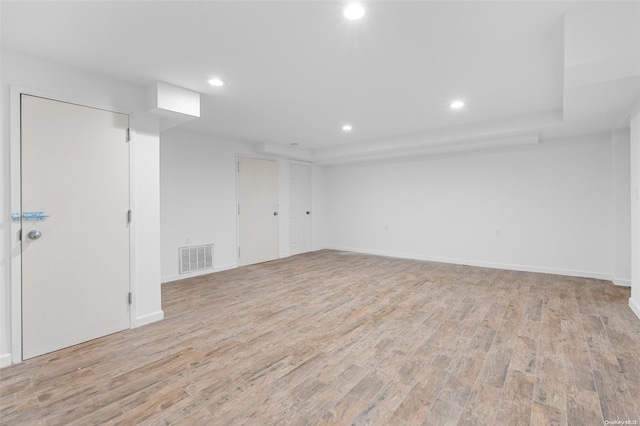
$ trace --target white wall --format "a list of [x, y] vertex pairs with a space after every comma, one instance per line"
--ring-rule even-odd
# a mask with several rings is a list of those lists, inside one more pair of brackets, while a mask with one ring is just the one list
[[11, 233], [10, 218], [10, 136], [7, 118], [9, 103], [8, 91], [4, 83], [4, 65], [6, 61], [0, 51], [0, 79], [2, 83], [0, 90], [0, 133], [2, 137], [2, 146], [0, 150], [0, 186], [2, 190], [0, 198], [0, 368], [11, 364], [11, 297], [10, 264], [11, 260], [10, 251], [10, 237]]
[[[177, 128], [161, 132], [161, 205], [162, 281], [166, 282], [191, 276], [199, 275], [236, 267], [237, 263], [236, 167], [237, 155], [262, 158], [272, 158], [278, 160], [279, 180], [279, 256], [284, 257], [290, 256], [289, 160], [256, 154], [252, 144], [192, 132]], [[214, 269], [182, 275], [178, 273], [178, 247], [214, 243]], [[312, 177], [314, 210], [312, 238], [315, 242], [315, 232], [322, 232], [322, 225], [317, 223], [322, 217], [321, 199], [315, 195], [315, 188], [321, 180], [313, 180], [315, 173]]]
[[278, 164], [278, 183], [279, 213], [278, 217], [279, 227], [279, 257], [282, 258], [290, 256], [291, 252], [290, 247], [290, 236], [291, 232], [290, 225], [290, 214], [291, 210], [290, 203], [290, 164], [288, 160], [283, 158], [277, 158]]
[[162, 132], [161, 136], [160, 165], [161, 233], [162, 281], [165, 282], [185, 277], [178, 275], [178, 247], [210, 243], [214, 243], [214, 270], [222, 270], [237, 267], [236, 244], [236, 154], [252, 154], [251, 144], [243, 142], [228, 141], [175, 128]]
[[630, 128], [624, 128], [614, 132], [612, 145], [613, 153], [613, 187], [614, 223], [615, 229], [614, 240], [614, 259], [613, 282], [618, 285], [631, 286], [631, 225], [630, 184], [631, 180], [630, 173]]
[[[160, 146], [158, 117], [141, 112], [132, 115], [133, 171], [134, 194], [132, 204], [133, 218], [132, 222], [133, 242], [132, 246], [133, 256], [133, 273], [132, 288], [134, 296], [134, 302], [135, 315], [132, 326], [140, 326], [153, 322], [161, 320], [164, 316], [161, 305], [160, 256], [160, 183], [159, 179], [160, 155], [159, 150]], [[139, 105], [136, 110], [143, 108]]]
[[158, 119], [145, 113], [145, 89], [93, 73], [71, 68], [8, 50], [2, 49], [2, 73], [1, 77], [3, 141], [0, 182], [2, 189], [0, 227], [2, 238], [0, 269], [1, 284], [0, 293], [0, 360], [5, 366], [12, 356], [12, 342], [15, 338], [16, 330], [12, 323], [10, 268], [12, 259], [11, 251], [20, 251], [12, 236], [10, 216], [11, 210], [11, 188], [10, 165], [10, 86], [25, 88], [48, 94], [59, 99], [70, 100], [93, 106], [115, 107], [132, 112], [132, 177], [134, 221], [132, 225], [132, 263], [134, 300], [132, 326], [140, 325], [161, 319], [163, 315], [160, 302], [159, 209], [159, 142]]
[[405, 257], [520, 270], [537, 271], [611, 279], [613, 267], [613, 184], [611, 135], [598, 135], [569, 141], [556, 142], [492, 152], [434, 158], [326, 167], [326, 183], [329, 238], [327, 243], [333, 248]]
[[630, 146], [631, 180], [631, 252], [632, 256], [631, 273], [632, 280], [631, 287], [631, 296], [629, 305], [640, 319], [640, 103], [637, 103], [631, 114]]

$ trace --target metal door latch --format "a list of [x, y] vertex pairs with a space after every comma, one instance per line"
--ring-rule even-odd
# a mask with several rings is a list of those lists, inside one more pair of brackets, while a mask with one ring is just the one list
[[23, 212], [22, 217], [23, 221], [43, 221], [49, 216], [44, 213], [46, 212]]

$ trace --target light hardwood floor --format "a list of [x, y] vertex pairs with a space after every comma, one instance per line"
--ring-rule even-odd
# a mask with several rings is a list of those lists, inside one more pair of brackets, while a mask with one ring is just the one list
[[640, 322], [627, 307], [630, 291], [605, 281], [405, 260], [325, 250], [163, 285], [165, 320], [72, 347], [0, 370], [1, 424], [56, 425], [95, 424], [309, 425], [342, 424], [409, 425], [483, 424], [492, 425], [603, 425], [605, 420], [640, 421]]

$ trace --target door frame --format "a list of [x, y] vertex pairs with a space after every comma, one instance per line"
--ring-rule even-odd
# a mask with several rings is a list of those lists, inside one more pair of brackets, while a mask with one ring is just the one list
[[[124, 114], [129, 116], [130, 139], [129, 144], [129, 203], [131, 210], [135, 212], [135, 201], [134, 197], [135, 181], [135, 162], [133, 145], [136, 139], [135, 134], [135, 117], [133, 109], [101, 104], [74, 97], [32, 88], [17, 86], [9, 86], [9, 132], [10, 136], [9, 155], [10, 188], [9, 192], [11, 213], [21, 212], [21, 206], [21, 94], [29, 95], [72, 104]], [[21, 222], [14, 222], [8, 217], [10, 225], [10, 251], [11, 261], [9, 265], [11, 296], [11, 322], [10, 326], [11, 334], [11, 353], [12, 363], [17, 364], [23, 362], [22, 339], [22, 277], [21, 270], [22, 260], [19, 233], [21, 229]], [[129, 329], [135, 325], [136, 311], [136, 288], [135, 238], [136, 221], [134, 219], [129, 225], [129, 284], [132, 295], [132, 302], [130, 308]]]
[[[239, 164], [240, 158], [256, 159], [259, 160], [275, 161], [278, 167], [278, 209], [279, 213], [278, 218], [278, 259], [283, 257], [280, 252], [281, 240], [280, 236], [283, 218], [282, 217], [282, 197], [280, 185], [282, 173], [280, 169], [281, 165], [277, 158], [264, 155], [254, 154], [241, 154], [239, 153], [235, 155], [235, 162], [234, 166], [235, 174], [235, 201], [236, 209], [235, 213], [236, 221], [236, 245], [235, 249], [236, 267], [240, 267], [240, 258], [239, 254], [240, 242], [240, 223], [238, 211], [239, 205]], [[287, 179], [288, 177], [288, 170], [287, 172]]]
[[[289, 183], [289, 193], [291, 194], [291, 164], [298, 164], [305, 165], [309, 167], [308, 191], [309, 203], [309, 208], [311, 212], [309, 224], [309, 251], [313, 251], [312, 247], [313, 247], [313, 196], [312, 189], [313, 167], [312, 163], [303, 161], [295, 160], [289, 160], [289, 177], [288, 175]], [[291, 236], [289, 236], [289, 249], [290, 253], [292, 252], [291, 247]], [[291, 209], [291, 195], [289, 195], [290, 198], [289, 203], [290, 207], [288, 208]], [[290, 224], [291, 222], [291, 214], [290, 216]]]

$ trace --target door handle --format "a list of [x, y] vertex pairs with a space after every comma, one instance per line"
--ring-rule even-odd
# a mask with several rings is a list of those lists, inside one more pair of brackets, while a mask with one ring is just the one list
[[274, 216], [277, 216], [278, 214], [277, 210], [276, 212], [273, 213]]
[[306, 214], [309, 215], [310, 213], [310, 211], [306, 211]]
[[26, 235], [32, 240], [36, 240], [40, 238], [42, 234], [41, 231], [37, 230], [32, 230]]

